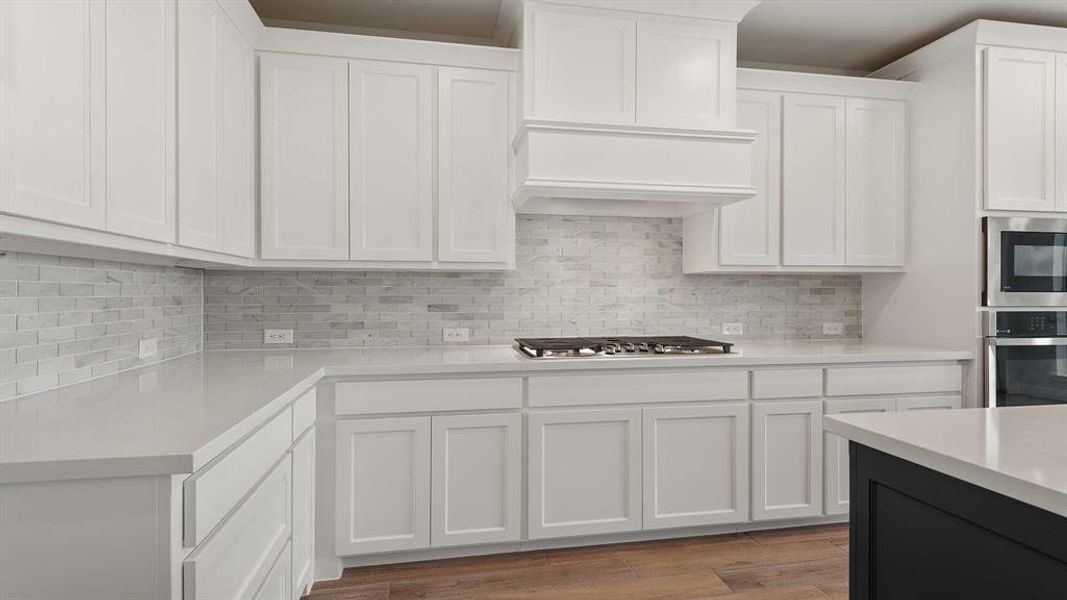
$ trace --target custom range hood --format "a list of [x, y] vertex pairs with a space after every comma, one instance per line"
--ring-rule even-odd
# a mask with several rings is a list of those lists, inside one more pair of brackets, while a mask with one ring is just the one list
[[523, 3], [521, 32], [523, 59], [519, 98], [521, 119], [514, 139], [515, 181], [513, 201], [519, 213], [634, 216], [681, 216], [705, 212], [754, 195], [751, 154], [756, 132], [736, 129], [736, 25], [757, 2], [674, 0], [529, 0]]

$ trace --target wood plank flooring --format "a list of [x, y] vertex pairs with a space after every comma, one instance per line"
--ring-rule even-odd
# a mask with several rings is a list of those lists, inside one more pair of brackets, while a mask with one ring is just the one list
[[309, 598], [316, 600], [374, 600], [420, 598], [533, 600], [537, 599], [568, 600], [618, 599], [689, 600], [704, 599], [733, 600], [847, 600], [848, 525], [825, 526], [584, 548], [539, 551], [484, 557], [456, 559], [346, 570], [340, 580], [316, 584]]

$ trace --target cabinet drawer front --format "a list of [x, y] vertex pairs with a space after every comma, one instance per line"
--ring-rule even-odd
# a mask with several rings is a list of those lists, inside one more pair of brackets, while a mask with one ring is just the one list
[[940, 395], [938, 396], [908, 397], [896, 398], [896, 409], [900, 411], [923, 410], [950, 409], [959, 409], [962, 405], [962, 400], [960, 395]]
[[185, 600], [213, 600], [221, 598], [248, 598], [261, 587], [288, 541], [290, 529], [291, 461], [286, 455], [264, 481], [218, 530], [189, 556], [183, 566]]
[[186, 480], [184, 487], [184, 539], [186, 548], [196, 546], [221, 522], [223, 518], [255, 485], [278, 459], [285, 453], [291, 442], [292, 411], [288, 408], [226, 454]]
[[827, 369], [827, 387], [826, 394], [830, 396], [849, 395], [909, 393], [940, 392], [959, 392], [962, 388], [962, 369], [960, 365], [910, 365], [904, 366], [852, 367], [831, 368]]
[[823, 374], [822, 369], [782, 369], [780, 370], [756, 370], [753, 374], [753, 398], [761, 399], [815, 397], [823, 395]]
[[317, 398], [316, 389], [313, 388], [294, 402], [292, 409], [292, 440], [298, 439], [304, 432], [313, 426], [315, 422], [317, 405], [316, 402]]
[[511, 409], [520, 408], [522, 404], [522, 382], [520, 377], [505, 378], [413, 380], [409, 381], [339, 382], [336, 388], [336, 415], [349, 415], [471, 410]]
[[748, 373], [742, 370], [714, 371], [700, 370], [633, 374], [573, 375], [531, 377], [529, 383], [529, 406], [534, 407], [644, 403], [726, 400], [737, 400], [746, 399], [748, 395]]

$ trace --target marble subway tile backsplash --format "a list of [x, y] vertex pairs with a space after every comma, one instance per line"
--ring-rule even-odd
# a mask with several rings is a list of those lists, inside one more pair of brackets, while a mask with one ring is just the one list
[[593, 217], [523, 216], [518, 217], [517, 266], [516, 271], [475, 273], [352, 271], [309, 272], [269, 271], [209, 271], [204, 274], [204, 337], [206, 349], [262, 348], [263, 329], [293, 329], [296, 347], [353, 347], [441, 345], [443, 328], [470, 328], [472, 344], [504, 344], [519, 336], [685, 334], [722, 338], [722, 323], [741, 322], [745, 333], [735, 339], [822, 339], [822, 322], [843, 322], [847, 338], [860, 338], [860, 277], [836, 275], [682, 275], [680, 219]]
[[[202, 274], [199, 270], [0, 251], [0, 400], [36, 392], [198, 351], [202, 343]], [[153, 338], [158, 340], [158, 355], [144, 360], [138, 358], [140, 340]]]

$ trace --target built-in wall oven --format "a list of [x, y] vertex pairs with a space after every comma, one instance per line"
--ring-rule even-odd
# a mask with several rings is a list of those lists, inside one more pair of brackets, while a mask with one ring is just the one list
[[1067, 309], [1063, 310], [1027, 311], [992, 310], [985, 313], [986, 343], [985, 371], [986, 383], [986, 402], [988, 406], [1020, 406], [1050, 404], [1067, 404]]
[[985, 304], [991, 307], [1012, 306], [1023, 307], [1067, 306], [1067, 219], [1010, 218], [987, 217], [984, 222], [986, 242], [986, 263]]

